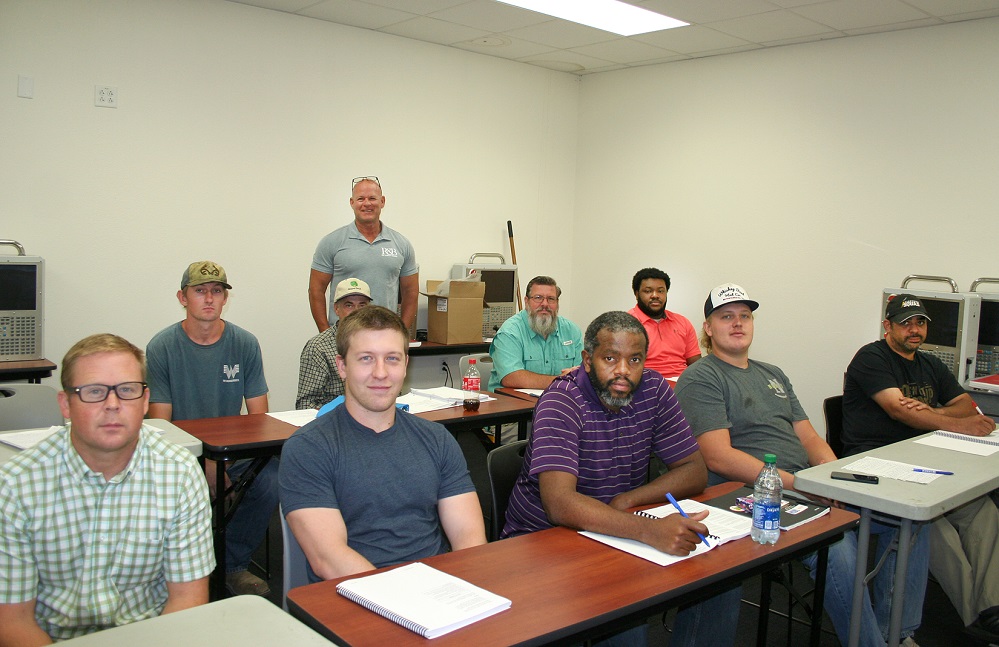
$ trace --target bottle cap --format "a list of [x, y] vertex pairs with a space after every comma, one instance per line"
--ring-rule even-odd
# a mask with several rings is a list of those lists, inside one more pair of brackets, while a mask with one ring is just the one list
[[764, 457], [764, 462], [767, 463], [776, 463], [776, 455], [771, 453], [767, 453]]
[[470, 358], [468, 361], [470, 366], [471, 365], [476, 364], [477, 360], [474, 358]]

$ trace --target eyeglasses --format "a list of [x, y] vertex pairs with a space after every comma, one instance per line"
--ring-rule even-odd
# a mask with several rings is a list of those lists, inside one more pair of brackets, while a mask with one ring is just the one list
[[141, 398], [147, 386], [147, 382], [131, 381], [114, 385], [90, 384], [69, 389], [69, 391], [77, 394], [82, 402], [89, 403], [105, 402], [112, 390], [120, 400], [133, 400]]
[[381, 188], [380, 182], [378, 177], [374, 176], [362, 176], [353, 178], [352, 183], [352, 189], [359, 183], [365, 181], [370, 181], [376, 184]]
[[557, 297], [546, 296], [538, 295], [534, 295], [526, 297], [530, 300], [539, 305], [543, 303], [546, 303], [550, 305], [558, 304], [559, 298]]

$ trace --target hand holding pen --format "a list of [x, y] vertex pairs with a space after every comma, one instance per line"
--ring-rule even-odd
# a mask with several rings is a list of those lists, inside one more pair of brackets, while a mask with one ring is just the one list
[[[683, 510], [671, 493], [667, 492], [666, 496], [668, 500], [681, 516], [685, 518], [690, 519], [689, 515]], [[712, 548], [704, 534], [695, 531], [698, 536], [707, 548]]]

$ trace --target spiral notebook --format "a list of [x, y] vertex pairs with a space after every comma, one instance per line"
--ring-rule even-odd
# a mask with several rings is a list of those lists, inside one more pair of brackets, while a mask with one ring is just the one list
[[[703, 522], [708, 528], [708, 540], [711, 546], [707, 546], [702, 542], [697, 544], [697, 548], [686, 556], [671, 555], [638, 541], [586, 531], [579, 531], [582, 535], [660, 565], [665, 566], [705, 553], [717, 546], [749, 535], [752, 524], [751, 519], [724, 509], [718, 508], [693, 500], [683, 500], [678, 502], [683, 510], [689, 514], [708, 509], [709, 515]], [[657, 518], [662, 518], [678, 512], [671, 503], [653, 508], [637, 511], [635, 515]]]
[[374, 612], [426, 638], [435, 638], [495, 614], [510, 607], [512, 601], [419, 562], [415, 562], [389, 571], [341, 582], [336, 587], [338, 593]]
[[975, 436], [942, 430], [935, 430], [934, 433], [939, 436], [975, 443], [999, 446], [999, 428], [986, 436]]

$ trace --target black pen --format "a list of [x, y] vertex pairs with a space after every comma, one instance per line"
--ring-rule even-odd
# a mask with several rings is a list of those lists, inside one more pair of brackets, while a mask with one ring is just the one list
[[[685, 518], [690, 518], [683, 510], [672, 494], [668, 492], [666, 496], [669, 501], [678, 512]], [[698, 532], [697, 535], [702, 540], [706, 547], [710, 549], [711, 547], [706, 537], [702, 534]]]

